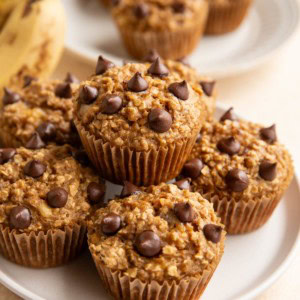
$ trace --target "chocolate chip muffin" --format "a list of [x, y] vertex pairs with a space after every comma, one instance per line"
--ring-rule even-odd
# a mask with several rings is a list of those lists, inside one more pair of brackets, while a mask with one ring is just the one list
[[200, 193], [214, 205], [215, 210], [225, 224], [227, 232], [233, 234], [246, 233], [257, 229], [267, 222], [289, 185], [293, 176], [293, 167], [290, 155], [283, 145], [277, 141], [275, 125], [265, 128], [263, 126], [242, 120], [238, 120], [231, 108], [222, 117], [220, 121], [207, 122], [202, 128], [200, 141], [195, 145], [191, 154], [182, 171], [183, 176], [192, 178], [191, 184], [193, 190]]
[[144, 0], [140, 1], [130, 0], [122, 0], [112, 7], [112, 14], [128, 52], [135, 58], [142, 59], [152, 48], [156, 49], [163, 58], [174, 59], [178, 59], [187, 55], [192, 52], [197, 45], [204, 31], [208, 13], [208, 3], [204, 0]]
[[77, 256], [80, 252], [84, 243], [86, 231], [86, 220], [93, 208], [97, 209], [101, 206], [105, 191], [105, 186], [91, 168], [83, 166], [72, 157], [73, 148], [66, 146], [49, 146], [45, 149], [35, 151], [23, 148], [14, 149], [10, 148], [0, 149], [0, 234], [0, 253], [8, 259], [18, 264], [30, 267], [43, 268], [54, 267], [66, 263]]
[[74, 146], [80, 145], [80, 139], [73, 123], [73, 108], [72, 97], [78, 85], [78, 83], [73, 75], [68, 74], [65, 81], [53, 80], [44, 81], [29, 77], [25, 77], [24, 87], [13, 91], [12, 89], [4, 88], [3, 104], [3, 108], [0, 113], [0, 139], [5, 147], [15, 147], [25, 146], [32, 140], [38, 139], [42, 143], [47, 144], [51, 143], [60, 144], [70, 144]]
[[109, 202], [108, 206], [97, 210], [92, 216], [88, 224], [88, 239], [89, 247], [100, 276], [105, 286], [115, 299], [144, 299], [145, 295], [150, 299], [170, 300], [175, 299], [199, 299], [215, 270], [222, 256], [224, 248], [225, 232], [210, 203], [197, 193], [193, 193], [185, 189], [181, 190], [175, 185], [162, 184], [139, 190], [135, 188], [129, 192], [126, 186], [126, 197]]
[[83, 144], [91, 160], [99, 170], [103, 177], [116, 183], [121, 183], [126, 180], [138, 185], [146, 186], [170, 180], [178, 175], [194, 144], [204, 119], [205, 115], [204, 109], [203, 92], [199, 85], [185, 81], [176, 73], [172, 73], [159, 59], [151, 64], [127, 64], [122, 67], [117, 67], [100, 56], [96, 71], [97, 75], [82, 83], [76, 96], [74, 121], [80, 135]]

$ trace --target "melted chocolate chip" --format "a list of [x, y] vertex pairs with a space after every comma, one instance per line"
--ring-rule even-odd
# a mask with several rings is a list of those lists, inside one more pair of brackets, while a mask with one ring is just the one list
[[173, 94], [173, 95], [181, 100], [187, 100], [189, 97], [189, 91], [188, 86], [186, 81], [185, 80], [181, 82], [172, 83], [168, 88], [169, 92]]
[[3, 148], [1, 149], [0, 150], [0, 163], [1, 165], [9, 161], [14, 157], [16, 153], [16, 149], [12, 148]]
[[240, 150], [241, 146], [239, 142], [235, 139], [232, 137], [228, 138], [221, 139], [218, 143], [217, 146], [218, 150], [229, 155], [233, 155], [238, 153]]
[[223, 230], [221, 226], [218, 226], [214, 224], [208, 224], [204, 226], [203, 231], [204, 235], [207, 240], [212, 242], [215, 243], [219, 243], [221, 239], [222, 230]]
[[134, 8], [134, 14], [137, 18], [142, 19], [146, 17], [150, 14], [150, 11], [148, 5], [144, 3], [141, 3], [137, 4]]
[[170, 114], [166, 111], [162, 109], [158, 108], [155, 108], [151, 110], [148, 117], [148, 120], [150, 128], [156, 132], [161, 133], [167, 132], [171, 127], [172, 125], [172, 118]]
[[166, 66], [162, 63], [160, 58], [158, 57], [152, 64], [148, 70], [148, 73], [154, 76], [156, 76], [163, 77], [168, 75], [169, 73], [169, 71]]
[[113, 235], [117, 233], [120, 230], [121, 226], [121, 219], [119, 215], [112, 213], [110, 213], [104, 217], [101, 223], [101, 229], [104, 234], [109, 235]]
[[38, 132], [34, 132], [30, 139], [28, 141], [25, 146], [26, 148], [34, 150], [44, 148], [46, 146], [42, 139], [41, 138]]
[[2, 102], [4, 106], [13, 104], [19, 102], [21, 100], [21, 96], [17, 93], [16, 93], [11, 90], [7, 88], [4, 88], [4, 95], [2, 99]]
[[147, 55], [144, 59], [145, 62], [149, 62], [154, 63], [152, 62], [156, 61], [156, 59], [160, 57], [158, 53], [155, 49], [151, 49]]
[[202, 138], [202, 134], [200, 133], [198, 133], [196, 140], [196, 144], [199, 144], [201, 142]]
[[88, 199], [91, 204], [97, 204], [103, 201], [103, 200], [105, 193], [103, 186], [100, 184], [95, 182], [91, 182], [88, 186], [87, 189]]
[[213, 92], [216, 82], [217, 81], [200, 81], [200, 84], [205, 94], [210, 97], [211, 95], [212, 97]]
[[90, 104], [94, 102], [97, 98], [98, 96], [98, 92], [97, 88], [91, 86], [85, 85], [81, 88], [79, 95], [79, 98], [82, 103], [86, 104]]
[[260, 177], [267, 181], [272, 181], [276, 178], [277, 172], [277, 163], [272, 163], [272, 162], [267, 160], [263, 160], [260, 164], [259, 169], [259, 173]]
[[124, 181], [124, 185], [122, 191], [120, 195], [121, 198], [125, 198], [130, 196], [133, 195], [140, 193], [141, 191], [138, 187], [131, 183], [127, 181]]
[[103, 99], [101, 103], [101, 107], [100, 109], [103, 114], [114, 114], [118, 112], [122, 107], [122, 99], [120, 96], [112, 94], [107, 94]]
[[46, 197], [48, 205], [53, 208], [61, 208], [65, 206], [67, 202], [68, 198], [68, 194], [66, 190], [63, 188], [58, 187], [53, 189], [48, 192]]
[[25, 75], [23, 79], [24, 83], [23, 88], [25, 88], [31, 85], [32, 81], [36, 81], [38, 79], [29, 75], [26, 75], [26, 77]]
[[55, 94], [57, 97], [67, 99], [72, 97], [72, 88], [70, 83], [65, 82], [57, 85], [55, 89]]
[[185, 203], [181, 202], [183, 203], [179, 203], [175, 204], [174, 209], [175, 214], [176, 216], [181, 222], [186, 223], [191, 222], [195, 219], [196, 215], [196, 214], [192, 207], [188, 202]]
[[24, 229], [29, 227], [31, 223], [31, 216], [30, 212], [26, 207], [22, 206], [15, 206], [10, 212], [9, 219], [9, 223], [11, 224], [13, 228], [18, 229]]
[[115, 67], [114, 63], [111, 62], [111, 61], [104, 59], [101, 55], [100, 57], [99, 55], [97, 64], [96, 69], [96, 75], [101, 75], [105, 73], [108, 69]]
[[230, 109], [226, 111], [220, 119], [220, 122], [224, 122], [226, 120], [237, 121], [238, 119], [236, 115], [233, 110], [233, 107], [230, 108]]
[[191, 180], [190, 178], [187, 178], [174, 182], [174, 186], [175, 184], [179, 189], [183, 190], [187, 190], [191, 191], [191, 186], [190, 184]]
[[81, 164], [84, 166], [88, 166], [90, 163], [89, 157], [88, 156], [86, 152], [84, 151], [86, 150], [78, 150], [74, 152], [73, 151], [73, 156], [75, 160], [76, 160]]
[[29, 161], [24, 167], [24, 174], [31, 177], [36, 178], [37, 178], [43, 175], [46, 170], [46, 166], [37, 160], [31, 160], [33, 161]]
[[44, 122], [39, 125], [36, 130], [39, 135], [43, 141], [47, 141], [46, 142], [54, 140], [56, 135], [56, 126], [49, 122]]
[[260, 131], [260, 135], [262, 139], [268, 143], [272, 144], [277, 141], [276, 129], [276, 125], [274, 124], [271, 126], [266, 128], [262, 128]]
[[184, 165], [181, 173], [186, 177], [190, 177], [190, 178], [194, 179], [200, 176], [201, 174], [201, 170], [202, 170], [204, 166], [202, 161], [200, 160], [202, 159], [195, 158], [186, 162]]
[[176, 13], [184, 13], [185, 9], [185, 7], [184, 3], [180, 2], [175, 2], [172, 6], [173, 11]]
[[154, 232], [150, 230], [146, 230], [148, 231], [144, 231], [137, 236], [135, 242], [135, 246], [140, 255], [151, 258], [157, 255], [161, 252], [162, 246], [161, 240], [159, 236]]
[[144, 91], [148, 89], [148, 84], [146, 80], [142, 77], [140, 72], [138, 72], [128, 81], [127, 86], [128, 90], [129, 90], [133, 92], [140, 92]]
[[229, 171], [226, 176], [225, 179], [226, 185], [227, 183], [228, 188], [235, 192], [241, 192], [245, 190], [248, 186], [249, 184], [249, 180], [247, 174], [243, 171], [238, 169], [234, 169], [230, 171]]
[[74, 83], [76, 84], [80, 83], [80, 80], [75, 76], [69, 72], [66, 74], [66, 76], [64, 80], [66, 83], [72, 83], [70, 84]]

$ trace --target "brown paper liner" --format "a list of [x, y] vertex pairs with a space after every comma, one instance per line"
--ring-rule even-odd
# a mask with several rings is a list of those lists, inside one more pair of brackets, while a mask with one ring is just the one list
[[206, 25], [205, 34], [222, 34], [230, 32], [238, 28], [247, 15], [250, 7], [254, 0], [237, 0], [235, 1], [229, 1], [225, 4], [220, 4], [212, 2], [210, 3], [208, 20]]
[[100, 139], [96, 139], [87, 132], [79, 123], [75, 118], [74, 122], [81, 138], [82, 143], [90, 159], [94, 165], [99, 171], [102, 177], [110, 181], [121, 185], [125, 180], [139, 186], [145, 186], [156, 185], [162, 182], [166, 182], [176, 177], [180, 172], [191, 151], [197, 137], [201, 124], [199, 124], [199, 128], [194, 128], [191, 138], [186, 138], [172, 145], [164, 147], [158, 147], [158, 149], [145, 152], [138, 152], [126, 147], [121, 147], [111, 146], [108, 142], [104, 142]]
[[43, 231], [27, 233], [18, 233], [16, 230], [0, 225], [0, 253], [6, 258], [14, 263], [28, 267], [37, 268], [49, 268], [58, 266], [67, 263], [79, 255], [85, 242], [86, 230], [86, 226], [84, 225], [75, 224], [75, 225], [71, 227], [67, 226], [63, 229], [55, 229], [44, 232]]
[[140, 32], [131, 30], [124, 26], [119, 25], [116, 19], [116, 22], [125, 46], [130, 55], [138, 59], [144, 59], [151, 49], [155, 49], [163, 59], [179, 59], [188, 55], [194, 50], [203, 34], [205, 28], [208, 12], [208, 4], [203, 0], [203, 7], [200, 12], [199, 15], [191, 26], [187, 27], [182, 26], [182, 28], [173, 31], [169, 30], [159, 31], [154, 31]]

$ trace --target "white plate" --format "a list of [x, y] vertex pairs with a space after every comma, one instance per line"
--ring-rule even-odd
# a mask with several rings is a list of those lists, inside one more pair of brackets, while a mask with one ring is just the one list
[[[202, 39], [194, 53], [189, 58], [191, 65], [198, 69], [203, 74], [211, 75], [216, 78], [229, 76], [244, 72], [257, 66], [273, 56], [285, 43], [291, 36], [297, 27], [299, 20], [299, 5], [297, 0], [256, 0], [248, 17], [239, 29], [232, 33], [221, 36], [214, 37], [210, 36]], [[107, 10], [99, 5], [98, 0], [63, 0], [68, 20], [68, 29], [66, 43], [66, 47], [74, 53], [87, 60], [94, 62], [100, 53], [111, 59], [115, 62], [121, 62], [125, 59], [129, 59], [128, 55], [122, 44], [117, 31], [113, 23]]]
[[[226, 243], [225, 254], [203, 297], [207, 300], [214, 300], [251, 299], [268, 287], [285, 271], [295, 256], [296, 248], [299, 243], [300, 217], [300, 190], [295, 178], [269, 222], [262, 228], [255, 232], [249, 234], [237, 236], [228, 236]], [[64, 300], [68, 299], [77, 300], [102, 300], [110, 298], [101, 286], [100, 281], [90, 256], [87, 251], [83, 256], [70, 264], [62, 267], [45, 270], [35, 270], [21, 267], [11, 263], [0, 256], [0, 281], [10, 289], [25, 299], [43, 300]], [[120, 193], [120, 187], [109, 183], [107, 197], [111, 198], [116, 194]], [[226, 110], [218, 104], [217, 115], [219, 116]]]

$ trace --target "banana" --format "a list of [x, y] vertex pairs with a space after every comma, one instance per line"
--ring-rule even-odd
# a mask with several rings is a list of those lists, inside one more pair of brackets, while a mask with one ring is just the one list
[[[0, 90], [2, 91], [4, 86], [20, 86], [23, 75], [28, 75], [38, 77], [47, 77], [53, 72], [61, 56], [64, 44], [65, 18], [63, 7], [60, 0], [0, 0], [0, 14], [4, 11], [3, 16], [8, 13], [8, 16], [5, 21], [0, 32]], [[9, 7], [4, 4], [9, 2]]]

